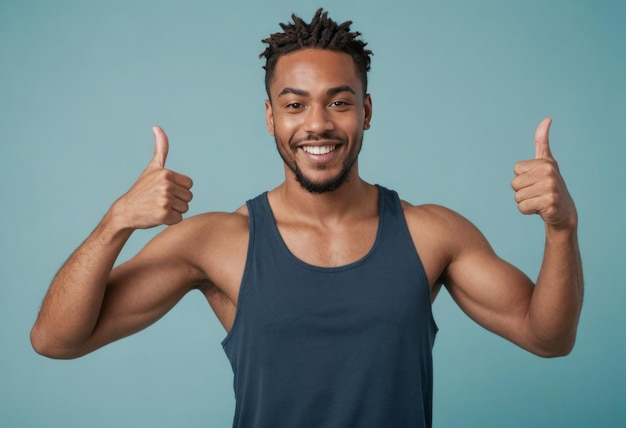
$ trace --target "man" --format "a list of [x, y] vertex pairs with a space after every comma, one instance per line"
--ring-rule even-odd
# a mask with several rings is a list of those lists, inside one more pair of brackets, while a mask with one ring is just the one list
[[[545, 223], [546, 239], [544, 258], [536, 285], [516, 268], [497, 257], [482, 234], [462, 216], [437, 205], [412, 206], [384, 187], [369, 184], [359, 177], [358, 158], [364, 131], [370, 127], [372, 102], [366, 88], [371, 53], [348, 22], [338, 25], [319, 9], [310, 24], [293, 15], [294, 24], [281, 24], [283, 31], [266, 39], [266, 122], [284, 163], [285, 179], [278, 187], [247, 202], [234, 213], [208, 213], [181, 220], [192, 198], [192, 179], [164, 168], [169, 144], [164, 131], [155, 127], [155, 152], [150, 164], [127, 193], [115, 201], [98, 226], [58, 272], [51, 285], [30, 337], [38, 353], [55, 358], [75, 358], [143, 329], [159, 319], [193, 288], [202, 292], [228, 334], [223, 345], [235, 373], [235, 427], [263, 427], [430, 426], [432, 402], [432, 348], [436, 331], [430, 305], [443, 284], [469, 317], [491, 331], [542, 357], [567, 355], [573, 347], [582, 303], [583, 283], [577, 240], [577, 212], [548, 146], [549, 118], [540, 123], [535, 136], [535, 158], [515, 164], [514, 197], [522, 214], [539, 214]], [[133, 231], [163, 224], [170, 225], [130, 260], [114, 268], [117, 256]]]

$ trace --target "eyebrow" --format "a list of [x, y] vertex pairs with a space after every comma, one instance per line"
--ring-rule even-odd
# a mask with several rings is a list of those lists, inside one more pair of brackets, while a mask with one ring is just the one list
[[349, 86], [347, 85], [344, 85], [333, 88], [331, 88], [327, 91], [327, 95], [335, 95], [342, 92], [348, 92], [352, 94], [356, 95], [355, 91]]
[[[305, 97], [310, 95], [309, 92], [301, 89], [286, 87], [278, 94], [278, 98], [284, 95], [292, 94]], [[343, 86], [334, 87], [327, 90], [326, 95], [335, 95], [342, 92], [348, 92], [354, 94], [356, 94], [354, 90], [350, 86], [346, 85], [341, 85]]]
[[280, 93], [278, 94], [278, 98], [279, 98], [284, 95], [291, 94], [297, 95], [300, 96], [308, 96], [310, 92], [303, 90], [289, 87], [285, 87], [287, 88], [282, 89]]

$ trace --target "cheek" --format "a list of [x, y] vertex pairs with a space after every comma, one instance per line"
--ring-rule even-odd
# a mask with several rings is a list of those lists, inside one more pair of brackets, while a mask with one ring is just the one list
[[353, 116], [354, 117], [347, 118], [340, 123], [340, 127], [346, 134], [351, 135], [358, 136], [362, 134], [363, 128], [363, 123], [362, 118], [357, 117]]
[[279, 137], [284, 141], [290, 141], [297, 132], [300, 126], [298, 119], [294, 116], [285, 116], [283, 117], [276, 117], [273, 124], [274, 136]]
[[277, 129], [280, 129], [285, 132], [290, 132], [296, 129], [300, 126], [301, 119], [299, 115], [289, 114], [283, 114], [275, 117], [275, 125]]

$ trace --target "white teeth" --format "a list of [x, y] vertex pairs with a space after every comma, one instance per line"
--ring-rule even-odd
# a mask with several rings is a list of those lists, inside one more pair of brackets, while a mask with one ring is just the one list
[[335, 150], [336, 149], [336, 145], [329, 145], [327, 146], [302, 146], [302, 149], [306, 152], [310, 154], [317, 155], [321, 155], [329, 153]]

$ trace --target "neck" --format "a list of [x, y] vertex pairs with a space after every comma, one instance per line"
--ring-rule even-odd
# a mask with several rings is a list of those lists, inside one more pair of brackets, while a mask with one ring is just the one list
[[372, 206], [377, 207], [377, 203], [372, 204], [372, 198], [376, 201], [377, 193], [374, 187], [361, 179], [358, 174], [358, 166], [354, 164], [347, 180], [337, 189], [329, 192], [321, 193], [312, 193], [306, 190], [298, 183], [290, 170], [286, 168], [286, 180], [278, 187], [269, 193], [270, 201], [274, 209], [293, 218], [309, 219], [313, 221], [326, 222], [332, 222], [351, 215], [364, 214], [371, 210]]

